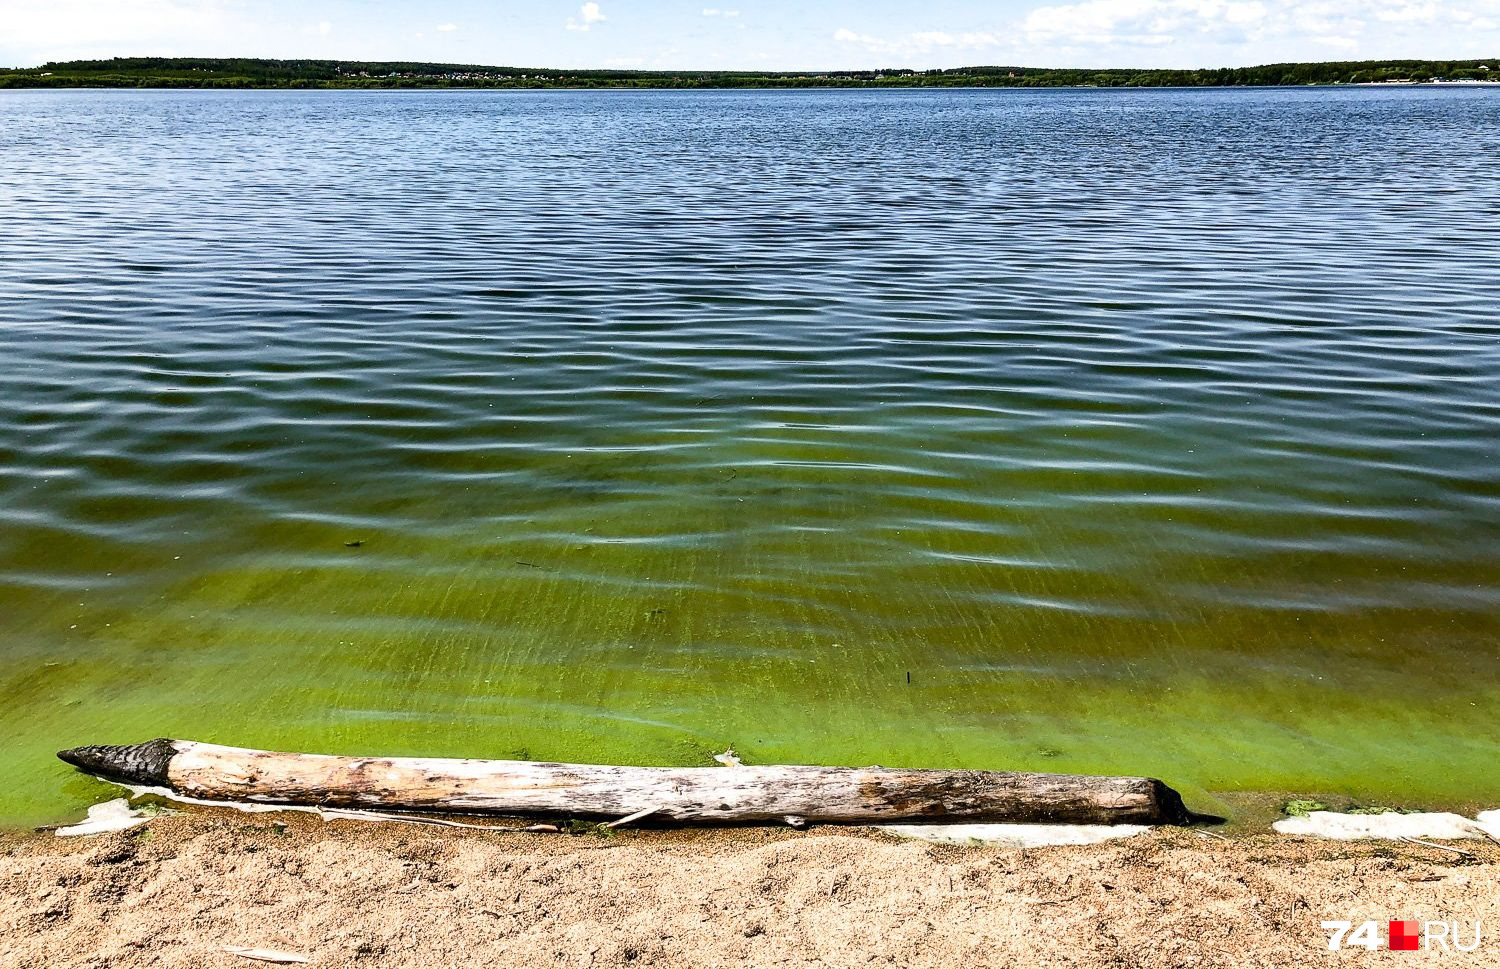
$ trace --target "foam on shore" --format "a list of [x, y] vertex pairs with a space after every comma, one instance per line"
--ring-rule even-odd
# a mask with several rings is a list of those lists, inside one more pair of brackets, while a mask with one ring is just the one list
[[1288, 817], [1273, 823], [1272, 828], [1281, 834], [1313, 836], [1339, 840], [1380, 839], [1398, 840], [1403, 839], [1481, 839], [1500, 840], [1500, 809], [1479, 813], [1474, 820], [1452, 813], [1416, 813], [1348, 814], [1326, 811], [1315, 811], [1303, 816]]

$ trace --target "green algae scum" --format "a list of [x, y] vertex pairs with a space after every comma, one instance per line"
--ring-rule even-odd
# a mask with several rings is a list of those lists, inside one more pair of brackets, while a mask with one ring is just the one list
[[1439, 809], [1500, 803], [1494, 714], [1500, 656], [1500, 257], [1493, 244], [1500, 94], [1427, 90], [358, 93], [0, 91], [0, 686], [4, 723], [0, 825], [70, 818], [108, 789], [54, 759], [58, 748], [171, 736], [280, 750], [693, 765], [732, 744], [748, 762], [981, 768], [1161, 776], [1200, 810], [1272, 791]]

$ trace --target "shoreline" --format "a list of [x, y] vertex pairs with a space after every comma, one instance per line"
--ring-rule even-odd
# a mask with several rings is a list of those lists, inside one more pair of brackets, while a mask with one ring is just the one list
[[48, 62], [31, 67], [0, 68], [0, 87], [64, 87], [99, 82], [104, 86], [227, 89], [620, 89], [693, 90], [716, 89], [800, 89], [1169, 88], [1291, 87], [1445, 83], [1466, 84], [1500, 81], [1486, 58], [1430, 59], [1401, 58], [1279, 63], [1219, 68], [966, 66], [946, 68], [884, 67], [798, 70], [698, 69], [645, 70], [598, 67], [552, 68], [441, 62], [237, 57], [116, 57]]
[[[1358, 791], [1335, 787], [1281, 787], [1226, 789], [1209, 789], [1164, 778], [1184, 799], [1190, 812], [1219, 820], [1209, 829], [1238, 838], [1270, 833], [1271, 825], [1288, 817], [1284, 806], [1293, 803], [1316, 803], [1335, 813], [1373, 814], [1385, 811], [1402, 814], [1431, 813], [1455, 814], [1468, 817], [1500, 808], [1500, 789], [1478, 783], [1463, 794], [1402, 794], [1377, 790]], [[63, 767], [62, 771], [70, 785], [68, 794], [61, 795], [46, 811], [31, 810], [0, 820], [0, 838], [22, 836], [35, 831], [48, 830], [80, 822], [89, 807], [124, 795], [137, 803], [156, 803], [171, 807], [194, 803], [156, 795], [168, 793], [124, 785]], [[556, 822], [562, 815], [537, 815], [530, 820]], [[196, 802], [211, 807], [225, 802]], [[685, 763], [658, 766], [695, 766]]]
[[1412, 843], [1330, 841], [1272, 834], [1228, 839], [1190, 829], [1162, 829], [1100, 845], [1044, 848], [956, 847], [896, 839], [866, 830], [756, 828], [617, 832], [610, 836], [493, 834], [209, 810], [158, 818], [141, 829], [87, 838], [0, 834], [0, 920], [15, 928], [0, 935], [0, 963], [18, 969], [60, 966], [254, 966], [223, 950], [230, 946], [263, 947], [304, 955], [317, 966], [620, 965], [1027, 966], [1293, 966], [1342, 964], [1319, 924], [1328, 919], [1500, 919], [1500, 844], [1467, 841], [1472, 858]]
[[555, 84], [539, 86], [507, 85], [417, 84], [403, 85], [238, 85], [224, 88], [211, 85], [0, 84], [0, 91], [208, 91], [217, 93], [278, 91], [291, 93], [346, 92], [384, 93], [485, 92], [499, 93], [584, 92], [652, 93], [657, 92], [729, 92], [886, 91], [890, 92], [943, 91], [1117, 91], [1128, 92], [1153, 91], [1277, 91], [1365, 89], [1451, 89], [1500, 88], [1500, 81], [1464, 81], [1460, 82], [1338, 82], [1302, 84], [1144, 85], [984, 85], [888, 85], [864, 84], [760, 85], [710, 85], [688, 86], [654, 85], [571, 85]]

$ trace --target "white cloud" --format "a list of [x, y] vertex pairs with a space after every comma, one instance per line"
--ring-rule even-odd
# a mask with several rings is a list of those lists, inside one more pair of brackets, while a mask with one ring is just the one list
[[1313, 37], [1315, 41], [1322, 43], [1321, 37], [1343, 34], [1354, 35], [1364, 32], [1366, 23], [1352, 12], [1348, 5], [1334, 0], [1317, 0], [1313, 2], [1288, 2], [1284, 0], [1279, 11], [1278, 24], [1281, 33], [1297, 33]]
[[1396, 7], [1376, 11], [1375, 16], [1378, 20], [1396, 23], [1430, 23], [1436, 20], [1440, 9], [1438, 4], [1433, 2], [1424, 3], [1409, 3]]
[[1500, 30], [1500, 7], [1500, 0], [1475, 0], [1456, 7], [1441, 8], [1453, 22], [1470, 30], [1485, 31], [1493, 31]]
[[971, 21], [964, 30], [945, 26], [894, 34], [847, 24], [832, 35], [835, 44], [866, 67], [876, 60], [920, 67], [984, 62], [1034, 65], [1167, 66], [1189, 67], [1329, 59], [1331, 49], [1352, 58], [1477, 56], [1500, 43], [1490, 31], [1500, 30], [1500, 0], [1184, 0], [1037, 0], [1012, 21]]
[[[751, 45], [743, 40], [757, 17], [742, 13], [744, 0], [700, 0], [677, 15], [631, 13], [628, 26], [649, 21], [648, 40], [623, 37], [616, 53], [649, 67], [694, 68], [714, 63], [792, 68], [932, 67], [982, 63], [1045, 66], [1140, 66], [1197, 67], [1332, 59], [1497, 57], [1500, 50], [1500, 0], [1022, 0], [939, 4], [841, 4], [847, 20], [824, 26], [822, 4], [803, 3], [784, 12], [771, 39]], [[280, 0], [0, 0], [0, 66], [32, 66], [50, 60], [120, 56], [231, 56], [249, 53], [272, 57], [416, 58], [431, 40], [475, 37], [466, 58], [483, 63], [554, 63], [567, 66], [598, 66], [602, 62], [554, 19], [561, 11], [569, 30], [608, 33], [616, 25], [601, 7], [611, 0], [569, 0], [535, 25], [511, 31], [477, 30], [498, 21], [497, 4], [469, 4], [481, 19], [422, 27], [383, 17], [331, 20], [348, 2], [289, 6]], [[712, 23], [691, 19], [695, 9]]]
[[1390, 23], [1429, 24], [1445, 20], [1468, 24], [1479, 17], [1476, 8], [1488, 7], [1490, 11], [1500, 13], [1500, 3], [1445, 4], [1434, 0], [1414, 0], [1410, 2], [1387, 3], [1373, 13], [1377, 20]]
[[201, 37], [230, 32], [237, 21], [228, 4], [217, 0], [115, 0], [105, 3], [93, 0], [0, 0], [0, 47], [20, 62], [39, 63], [44, 60], [83, 57], [145, 55], [182, 52]]
[[[1037, 7], [1019, 25], [1030, 46], [1062, 48], [1135, 47], [1174, 44], [1243, 45], [1264, 41], [1277, 44], [1293, 43], [1299, 38], [1320, 45], [1349, 50], [1360, 46], [1371, 17], [1384, 24], [1428, 25], [1453, 31], [1459, 24], [1483, 22], [1485, 13], [1500, 10], [1500, 0], [1378, 0], [1360, 4], [1345, 0], [1085, 0], [1081, 2]], [[1398, 33], [1384, 38], [1399, 45], [1402, 39]]]
[[606, 21], [607, 17], [602, 12], [597, 2], [586, 2], [581, 7], [577, 16], [569, 18], [565, 25], [566, 29], [572, 31], [589, 31], [594, 24]]
[[833, 39], [839, 43], [856, 45], [872, 52], [881, 53], [890, 53], [900, 48], [900, 44], [870, 35], [857, 33], [847, 28], [839, 28], [833, 35]]
[[1262, 0], [1087, 0], [1081, 3], [1036, 8], [1022, 23], [1021, 29], [1032, 44], [1061, 43], [1068, 46], [1117, 45], [1154, 46], [1190, 39], [1230, 42], [1241, 41], [1260, 29], [1270, 15], [1270, 10]]

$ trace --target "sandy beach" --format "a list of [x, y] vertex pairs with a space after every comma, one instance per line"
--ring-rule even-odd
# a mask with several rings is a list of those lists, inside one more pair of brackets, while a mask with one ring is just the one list
[[[489, 966], [926, 966], [1215, 967], [1342, 965], [1375, 957], [1361, 949], [1329, 952], [1322, 920], [1416, 919], [1500, 924], [1500, 845], [1465, 841], [1470, 856], [1403, 842], [1334, 842], [1270, 835], [1228, 839], [1192, 830], [1164, 830], [1104, 845], [1027, 849], [937, 846], [854, 829], [763, 829], [599, 834], [501, 835], [287, 816], [243, 816], [211, 811], [160, 818], [132, 831], [72, 840], [41, 833], [0, 838], [0, 962], [7, 969], [74, 967], [246, 967], [261, 964], [225, 951], [227, 947], [260, 947], [303, 955], [311, 965], [328, 967]], [[1402, 953], [1410, 964], [1497, 965], [1495, 944], [1487, 940], [1472, 954]]]

